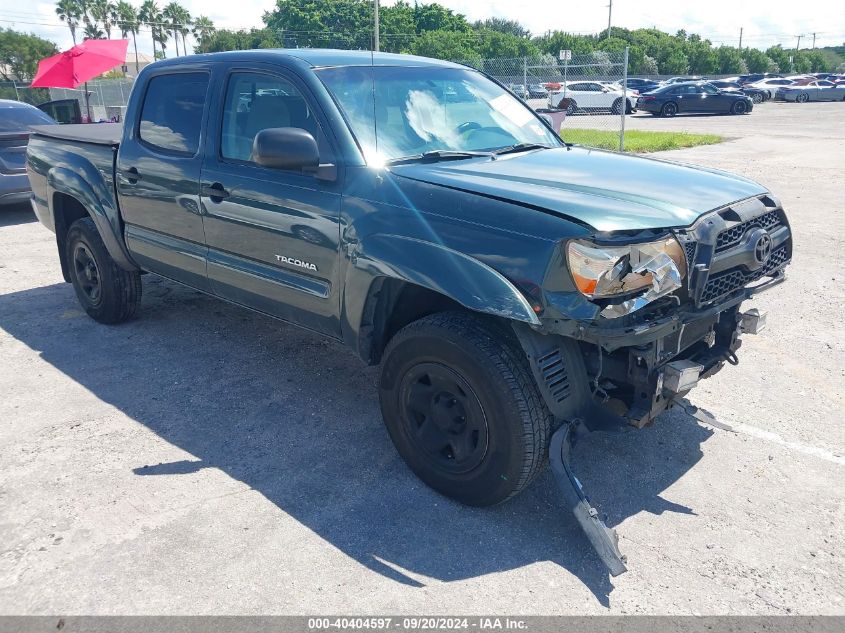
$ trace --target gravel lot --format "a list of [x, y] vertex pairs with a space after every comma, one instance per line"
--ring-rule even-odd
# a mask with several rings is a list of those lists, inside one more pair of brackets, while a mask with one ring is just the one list
[[140, 318], [119, 327], [100, 326], [81, 313], [70, 286], [61, 281], [53, 236], [25, 209], [0, 212], [0, 614], [305, 613], [577, 614], [612, 613], [845, 614], [843, 563], [845, 512], [845, 290], [842, 199], [845, 170], [845, 103], [820, 104], [764, 104], [746, 117], [628, 117], [630, 127], [717, 132], [735, 139], [723, 144], [667, 153], [666, 158], [737, 171], [772, 187], [790, 214], [797, 246], [789, 282], [755, 301], [770, 312], [768, 329], [740, 350], [741, 363], [702, 385], [690, 398], [735, 431], [705, 426], [679, 410], [662, 416], [652, 427], [615, 436], [592, 435], [576, 450], [576, 472], [619, 533], [631, 572], [610, 580], [561, 501], [548, 471], [527, 492], [506, 505], [486, 510], [467, 509], [444, 499], [420, 484], [399, 460], [379, 419], [374, 376], [343, 346], [158, 279], [146, 277]]

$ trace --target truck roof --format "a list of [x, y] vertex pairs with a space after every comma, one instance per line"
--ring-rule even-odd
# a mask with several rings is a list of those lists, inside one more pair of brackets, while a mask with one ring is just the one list
[[425, 66], [461, 68], [460, 64], [424, 57], [402, 54], [354, 50], [319, 49], [300, 48], [296, 49], [260, 49], [211, 53], [174, 58], [157, 62], [154, 66], [187, 63], [210, 58], [265, 61], [273, 57], [286, 57], [300, 60], [313, 67], [377, 65], [382, 66]]

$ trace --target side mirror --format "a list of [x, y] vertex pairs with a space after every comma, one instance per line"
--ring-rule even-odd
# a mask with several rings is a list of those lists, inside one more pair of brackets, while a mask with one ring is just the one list
[[316, 140], [309, 132], [301, 128], [287, 127], [262, 129], [254, 138], [252, 150], [252, 160], [260, 165], [271, 168], [293, 170], [313, 169], [319, 167], [319, 152]]

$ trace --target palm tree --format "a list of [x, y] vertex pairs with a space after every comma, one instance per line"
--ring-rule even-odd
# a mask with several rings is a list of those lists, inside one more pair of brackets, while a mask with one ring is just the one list
[[83, 34], [85, 39], [104, 39], [105, 35], [102, 29], [100, 29], [98, 24], [96, 20], [89, 20], [85, 25], [83, 30]]
[[71, 33], [74, 44], [76, 46], [76, 30], [83, 12], [78, 0], [58, 0], [55, 11], [60, 20], [66, 23]]
[[[157, 59], [156, 48], [156, 42], [159, 41], [159, 35], [162, 18], [160, 9], [154, 0], [144, 0], [138, 13], [139, 21], [151, 27], [153, 45], [154, 59]], [[162, 54], [164, 53], [162, 45]]]
[[176, 55], [179, 56], [179, 46], [178, 37], [185, 23], [190, 20], [190, 15], [184, 7], [174, 1], [165, 6], [162, 12], [162, 16], [170, 28], [170, 32], [173, 34], [176, 51]]
[[114, 5], [110, 0], [89, 0], [88, 4], [88, 8], [95, 30], [99, 30], [98, 25], [101, 22], [107, 39], [111, 38], [111, 30], [114, 25], [113, 19], [115, 10]]
[[215, 28], [212, 21], [207, 17], [201, 15], [194, 20], [192, 31], [193, 36], [197, 39], [200, 44], [215, 31]]
[[124, 0], [120, 0], [115, 7], [116, 18], [115, 23], [121, 32], [122, 38], [126, 39], [131, 32], [135, 55], [136, 75], [139, 71], [139, 67], [136, 36], [140, 26], [138, 13], [134, 6]]
[[188, 11], [183, 6], [181, 13], [181, 17], [178, 29], [182, 39], [183, 52], [187, 57], [186, 38], [191, 33], [190, 25], [192, 17]]

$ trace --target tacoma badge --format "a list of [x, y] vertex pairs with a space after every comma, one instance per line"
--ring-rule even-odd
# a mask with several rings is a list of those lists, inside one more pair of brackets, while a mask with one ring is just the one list
[[318, 270], [316, 266], [312, 263], [308, 262], [295, 258], [290, 258], [286, 256], [282, 255], [274, 255], [279, 262], [299, 267], [316, 272]]

